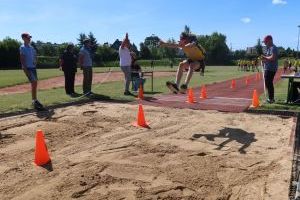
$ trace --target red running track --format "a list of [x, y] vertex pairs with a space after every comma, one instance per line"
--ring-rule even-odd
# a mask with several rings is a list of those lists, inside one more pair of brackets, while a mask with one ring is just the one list
[[[262, 73], [260, 73], [261, 80], [256, 80], [256, 74], [251, 75], [236, 79], [236, 86], [234, 90], [230, 88], [231, 84], [231, 80], [226, 81], [208, 85], [206, 85], [207, 93], [207, 99], [199, 99], [201, 87], [193, 88], [195, 98], [197, 102], [193, 104], [187, 103], [187, 94], [167, 94], [154, 96], [153, 98], [146, 99], [141, 102], [145, 105], [148, 105], [165, 107], [182, 108], [186, 108], [202, 110], [214, 110], [226, 112], [242, 112], [248, 109], [252, 102], [252, 98], [254, 89], [256, 89], [259, 95], [264, 92], [264, 88], [263, 84]], [[275, 83], [280, 80], [280, 77], [283, 70], [279, 69], [276, 74], [274, 80]], [[250, 84], [246, 85], [246, 81], [247, 77]]]

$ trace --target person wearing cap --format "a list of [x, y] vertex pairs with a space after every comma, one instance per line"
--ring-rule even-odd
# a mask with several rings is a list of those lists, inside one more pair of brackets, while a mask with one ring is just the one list
[[[178, 93], [179, 91], [183, 93], [187, 90], [188, 86], [189, 83], [192, 77], [194, 71], [196, 72], [200, 72], [201, 77], [202, 76], [204, 75], [205, 63], [204, 61], [205, 57], [205, 49], [198, 43], [197, 38], [195, 35], [183, 32], [182, 32], [180, 36], [180, 40], [178, 44], [168, 43], [166, 43], [162, 41], [160, 41], [160, 46], [164, 47], [175, 48], [181, 48], [187, 57], [189, 59], [183, 60], [185, 61], [180, 62], [177, 70], [176, 78], [175, 82], [169, 81], [166, 82], [167, 87], [174, 93]], [[184, 71], [188, 71], [184, 82], [180, 87], [180, 91], [179, 88], [180, 82]]]
[[60, 57], [60, 71], [61, 69], [64, 73], [65, 81], [65, 90], [66, 94], [72, 97], [76, 96], [75, 90], [74, 89], [75, 75], [77, 71], [77, 60], [78, 60], [77, 56], [74, 52], [74, 47], [73, 43], [69, 43], [63, 53]]
[[38, 101], [37, 96], [37, 82], [38, 80], [36, 67], [37, 55], [36, 50], [30, 45], [32, 36], [28, 33], [23, 33], [22, 32], [21, 37], [24, 42], [20, 47], [19, 49], [20, 53], [20, 60], [22, 68], [24, 72], [31, 84], [32, 104], [34, 108], [35, 109], [39, 111], [45, 110], [44, 106]]
[[128, 38], [128, 33], [126, 33], [126, 35], [119, 49], [120, 66], [122, 71], [123, 71], [125, 80], [124, 87], [124, 95], [133, 95], [129, 90], [129, 88], [131, 80], [131, 71], [132, 57], [131, 53], [129, 49], [130, 45], [130, 42]]
[[79, 55], [79, 62], [80, 66], [83, 71], [83, 91], [84, 95], [89, 96], [93, 94], [91, 91], [92, 81], [93, 77], [92, 64], [91, 45], [90, 41], [89, 39], [85, 39], [83, 42], [83, 46], [80, 50]]
[[273, 44], [273, 39], [271, 35], [267, 35], [264, 39], [263, 41], [265, 44], [267, 48], [266, 50], [266, 54], [261, 56], [262, 60], [264, 64], [264, 73], [265, 85], [268, 91], [268, 97], [267, 102], [271, 104], [275, 102], [274, 97], [274, 88], [273, 81], [278, 68], [278, 51], [277, 47]]

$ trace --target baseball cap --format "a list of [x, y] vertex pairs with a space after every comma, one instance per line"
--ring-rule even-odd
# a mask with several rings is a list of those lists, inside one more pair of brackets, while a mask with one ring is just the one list
[[32, 38], [32, 37], [29, 33], [25, 32], [21, 34], [21, 37], [24, 38], [24, 37], [27, 38]]
[[264, 37], [263, 42], [268, 42], [266, 41], [272, 40], [272, 36], [270, 35], [268, 35]]

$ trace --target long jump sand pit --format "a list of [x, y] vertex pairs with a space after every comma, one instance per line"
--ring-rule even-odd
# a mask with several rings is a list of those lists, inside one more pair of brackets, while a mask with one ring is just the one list
[[[150, 129], [137, 128], [130, 125], [137, 116], [137, 105], [111, 104], [97, 102], [79, 106], [73, 106], [55, 110], [54, 114], [47, 120], [32, 115], [1, 119], [0, 124], [1, 135], [0, 140], [0, 199], [143, 199], [215, 199], [222, 200], [233, 199], [254, 200], [265, 199], [280, 200], [287, 199], [291, 169], [292, 149], [290, 138], [291, 132], [294, 125], [293, 118], [281, 118], [276, 116], [262, 115], [254, 115], [243, 113], [236, 114], [184, 109], [163, 108], [144, 106], [146, 120], [150, 122]], [[39, 128], [44, 131], [53, 169], [49, 165], [45, 168], [33, 165], [35, 138], [35, 133]]]

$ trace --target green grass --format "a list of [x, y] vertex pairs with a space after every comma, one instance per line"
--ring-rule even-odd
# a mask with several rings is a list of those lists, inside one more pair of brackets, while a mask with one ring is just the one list
[[[23, 71], [23, 70], [19, 69], [21, 70], [0, 70], [1, 77], [0, 82], [0, 88], [17, 85], [25, 83], [28, 83], [28, 80]], [[39, 80], [42, 80], [51, 78], [59, 76], [63, 76], [63, 72], [58, 70], [59, 69], [38, 69], [37, 71]], [[97, 67], [93, 68], [94, 72], [97, 73], [106, 72], [110, 70], [113, 71], [121, 71], [119, 67], [110, 67], [112, 68], [106, 67]], [[160, 66], [161, 67], [156, 67], [155, 66], [154, 71], [168, 71], [172, 70], [174, 71], [177, 69], [175, 68], [172, 69], [168, 67], [164, 67]], [[153, 70], [149, 67], [144, 67], [143, 70]], [[79, 68], [77, 73], [82, 73], [82, 72]]]
[[264, 103], [265, 99], [266, 100], [264, 95], [263, 93], [260, 97], [260, 102], [262, 102], [262, 106], [258, 109], [267, 110], [275, 110], [294, 111], [299, 112], [300, 110], [300, 106], [296, 104], [289, 104], [285, 103], [287, 98], [288, 80], [289, 79], [284, 79], [275, 84], [275, 101], [277, 101], [273, 104]]
[[[22, 69], [18, 70], [0, 70], [1, 77], [0, 82], [0, 88], [16, 85], [29, 82], [28, 81], [28, 80], [24, 73]], [[36, 72], [38, 72], [38, 76], [40, 80], [63, 75], [63, 73], [57, 69], [40, 69]]]
[[[204, 77], [200, 77], [199, 73], [195, 73], [191, 81], [190, 86], [199, 86], [203, 84], [207, 84], [216, 82], [220, 82], [226, 80], [243, 76], [247, 74], [251, 74], [251, 72], [241, 72], [236, 70], [236, 67], [207, 67], [207, 71]], [[5, 95], [0, 97], [0, 113], [4, 113], [25, 110], [31, 108], [31, 98], [30, 93], [25, 93], [23, 94]], [[93, 85], [93, 92], [98, 93], [96, 94], [104, 95], [112, 99], [124, 101], [133, 101], [136, 99], [133, 97], [123, 96], [123, 84], [122, 80], [117, 82], [113, 82]], [[82, 99], [73, 99], [65, 95], [64, 88], [55, 88], [57, 89], [44, 90], [38, 91], [38, 96], [41, 102], [47, 106], [60, 104], [70, 102], [74, 102]], [[168, 80], [174, 80], [174, 76], [170, 77], [162, 77], [154, 78], [154, 93], [165, 93], [169, 91], [165, 86], [165, 82]], [[145, 96], [151, 96], [154, 95], [148, 92], [151, 90], [151, 82], [149, 78], [145, 85]], [[80, 93], [82, 91], [81, 87], [76, 87], [76, 91]], [[104, 97], [99, 97], [100, 99]]]

